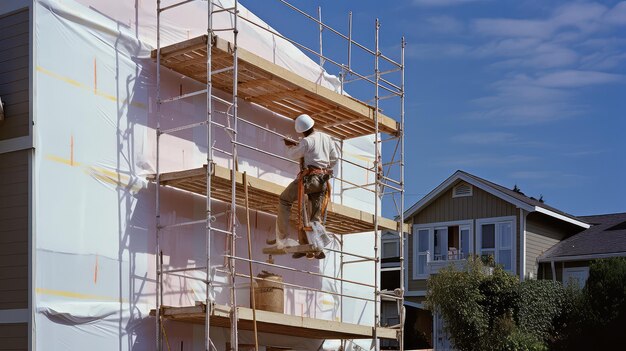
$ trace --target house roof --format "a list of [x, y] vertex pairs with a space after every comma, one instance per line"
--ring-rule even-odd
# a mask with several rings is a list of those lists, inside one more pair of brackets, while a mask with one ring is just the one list
[[602, 255], [607, 256], [621, 254], [626, 256], [626, 213], [611, 214], [588, 216], [581, 216], [580, 218], [591, 224], [590, 228], [572, 236], [556, 244], [539, 257], [539, 261], [545, 261], [561, 260], [575, 256]]
[[589, 225], [579, 218], [550, 206], [536, 199], [526, 196], [522, 193], [514, 191], [505, 187], [461, 170], [457, 170], [456, 172], [405, 212], [405, 218], [411, 217], [429, 204], [440, 195], [460, 180], [464, 181], [508, 202], [512, 203], [518, 207], [530, 212], [540, 212], [563, 221], [577, 225], [584, 228], [589, 228]]

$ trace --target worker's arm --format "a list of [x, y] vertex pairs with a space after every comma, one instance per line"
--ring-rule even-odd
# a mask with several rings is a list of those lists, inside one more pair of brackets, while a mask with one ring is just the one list
[[301, 139], [297, 146], [288, 146], [286, 152], [288, 157], [294, 160], [298, 160], [303, 157], [306, 152], [307, 148], [307, 144], [306, 139]]
[[338, 160], [339, 159], [339, 155], [337, 149], [335, 145], [335, 142], [331, 140], [331, 146], [329, 156], [329, 167], [330, 169], [334, 168], [334, 167]]

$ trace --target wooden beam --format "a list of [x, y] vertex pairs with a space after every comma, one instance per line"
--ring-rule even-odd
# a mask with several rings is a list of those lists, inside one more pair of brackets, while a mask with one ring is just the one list
[[[372, 339], [374, 327], [298, 316], [260, 310], [256, 310], [256, 315], [259, 332], [318, 339]], [[204, 325], [206, 309], [205, 304], [195, 306], [183, 307], [163, 307], [163, 318], [177, 321]], [[230, 307], [221, 305], [214, 305], [211, 311], [211, 326], [230, 328]], [[253, 324], [252, 309], [244, 307], [237, 307], [238, 328], [245, 330], [252, 330]], [[378, 327], [376, 331], [379, 338], [388, 339], [396, 339], [397, 333], [395, 329]], [[154, 315], [154, 309], [149, 314]]]
[[[328, 231], [337, 234], [347, 234], [374, 231], [374, 215], [354, 208], [331, 202], [329, 206], [326, 227]], [[285, 187], [272, 182], [254, 177], [248, 175], [247, 180], [250, 191], [250, 207], [256, 210], [276, 214], [278, 209], [279, 197]], [[206, 167], [161, 174], [160, 180], [161, 184], [203, 195], [206, 195]], [[230, 190], [231, 171], [224, 167], [215, 165], [213, 171], [213, 198], [229, 202], [231, 197]], [[398, 223], [396, 221], [378, 216], [378, 222], [381, 229], [397, 230]], [[235, 172], [236, 183], [238, 187], [238, 203], [243, 204], [243, 179], [241, 172]], [[297, 219], [295, 205], [292, 214], [293, 219]], [[410, 228], [409, 224], [404, 224], [405, 231], [409, 232]], [[155, 175], [147, 177], [149, 181], [155, 181]]]

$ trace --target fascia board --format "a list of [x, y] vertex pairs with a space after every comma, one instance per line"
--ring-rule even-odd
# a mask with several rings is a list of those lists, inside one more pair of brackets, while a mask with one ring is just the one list
[[544, 258], [538, 259], [538, 263], [562, 262], [573, 261], [578, 261], [598, 259], [614, 257], [626, 257], [626, 252], [614, 252], [616, 253], [596, 254], [581, 255], [571, 256], [566, 256], [550, 258]]
[[537, 212], [539, 212], [550, 216], [569, 223], [579, 226], [586, 229], [590, 228], [590, 225], [586, 223], [580, 221], [560, 214], [550, 210], [544, 208], [539, 206], [535, 206], [534, 209]]

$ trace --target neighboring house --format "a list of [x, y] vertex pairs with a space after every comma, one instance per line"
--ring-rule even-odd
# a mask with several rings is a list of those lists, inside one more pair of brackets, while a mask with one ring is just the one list
[[[572, 235], [590, 227], [585, 221], [547, 205], [539, 200], [528, 197], [519, 191], [515, 191], [462, 171], [457, 171], [412, 207], [405, 214], [405, 220], [413, 226], [412, 234], [409, 238], [406, 247], [405, 299], [407, 305], [422, 306], [426, 294], [428, 277], [449, 264], [461, 267], [469, 255], [490, 256], [506, 270], [524, 279], [537, 277], [539, 270], [538, 258], [555, 244]], [[443, 330], [443, 322], [429, 311], [421, 310], [415, 313], [416, 319], [414, 325], [427, 336], [432, 329], [431, 347], [439, 348], [450, 348]], [[412, 315], [407, 307], [407, 329], [411, 324], [408, 320]], [[430, 324], [430, 330], [418, 327]]]
[[626, 213], [617, 213], [604, 215], [584, 216], [578, 217], [593, 226], [556, 244], [539, 257], [539, 278], [550, 279], [561, 281], [565, 284], [573, 282], [583, 287], [588, 277], [589, 271], [589, 265], [592, 260], [611, 257], [626, 257]]

